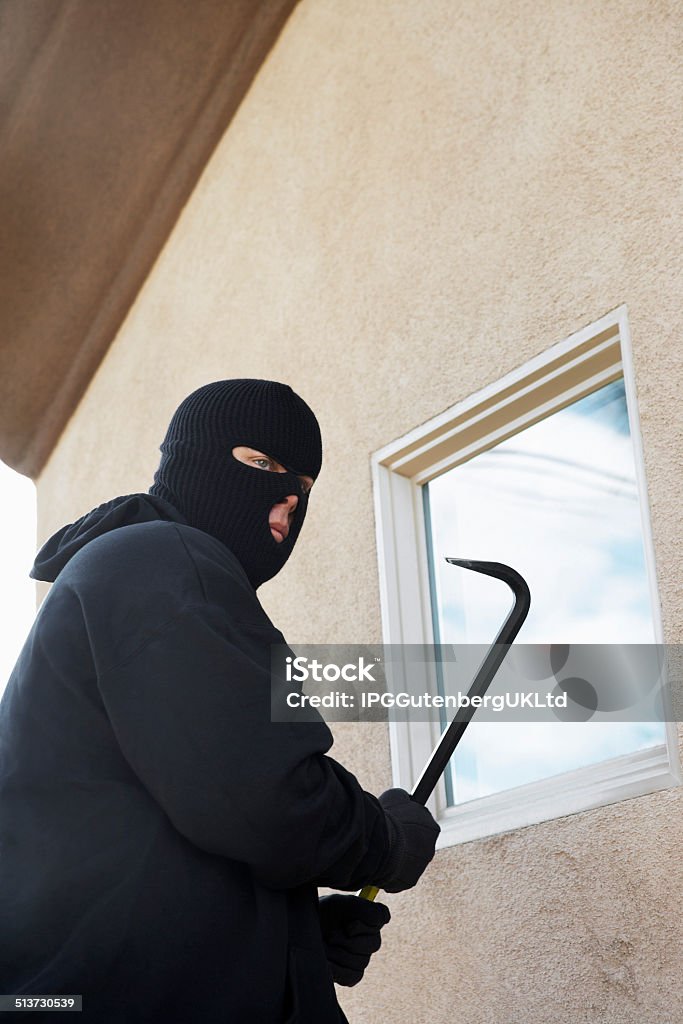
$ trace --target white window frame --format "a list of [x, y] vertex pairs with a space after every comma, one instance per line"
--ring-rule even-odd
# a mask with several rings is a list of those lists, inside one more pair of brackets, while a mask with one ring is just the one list
[[[383, 636], [384, 644], [430, 644], [434, 643], [422, 487], [431, 479], [622, 376], [624, 380], [641, 513], [641, 528], [657, 644], [664, 643], [655, 567], [627, 310], [625, 304], [373, 454], [372, 465]], [[443, 779], [429, 804], [442, 826], [438, 847], [445, 847], [674, 786], [682, 783], [676, 724], [667, 721], [665, 743], [468, 802], [456, 807], [448, 807]], [[439, 738], [439, 722], [391, 722], [390, 735], [394, 785], [410, 790]]]

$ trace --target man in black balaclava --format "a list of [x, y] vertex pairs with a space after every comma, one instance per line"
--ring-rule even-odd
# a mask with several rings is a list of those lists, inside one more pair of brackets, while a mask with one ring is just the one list
[[285, 643], [259, 603], [255, 589], [284, 567], [302, 528], [311, 487], [321, 467], [321, 435], [313, 412], [288, 386], [271, 381], [233, 380], [210, 383], [187, 397], [172, 417], [151, 490], [112, 499], [56, 533], [40, 550], [31, 575], [52, 582], [0, 704], [0, 992], [17, 996], [82, 994], [84, 1024], [187, 1024], [337, 1024], [344, 1019], [333, 986], [358, 983], [390, 915], [384, 906], [341, 894], [318, 899], [318, 885], [350, 891], [370, 883], [393, 893], [414, 886], [434, 854], [438, 827], [427, 810], [396, 788], [375, 799], [327, 752], [333, 741], [325, 722], [273, 723], [270, 719], [270, 646]]
[[[292, 551], [305, 519], [308, 489], [320, 472], [322, 457], [320, 430], [315, 416], [306, 403], [287, 386], [276, 382], [245, 379], [213, 382], [197, 390], [185, 399], [174, 415], [161, 448], [162, 458], [149, 493], [163, 497], [181, 511], [189, 524], [221, 540], [239, 560], [254, 588], [272, 578], [284, 565]], [[296, 509], [287, 537], [278, 541], [272, 536], [268, 518], [273, 505], [285, 503], [289, 496], [297, 496]], [[248, 447], [274, 459], [286, 472], [280, 473], [256, 472], [246, 463], [228, 455], [236, 449]]]

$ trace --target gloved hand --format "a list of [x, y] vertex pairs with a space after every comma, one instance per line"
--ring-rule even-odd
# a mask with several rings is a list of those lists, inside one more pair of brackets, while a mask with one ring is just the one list
[[390, 851], [378, 878], [372, 883], [388, 892], [398, 892], [414, 887], [434, 855], [436, 841], [440, 831], [440, 827], [426, 808], [413, 800], [405, 790], [393, 788], [380, 795], [379, 802], [385, 812], [389, 833]]
[[334, 982], [343, 986], [354, 986], [360, 981], [372, 955], [381, 945], [380, 928], [390, 920], [390, 912], [385, 905], [369, 901], [355, 896], [336, 894], [319, 898], [319, 914], [324, 946]]

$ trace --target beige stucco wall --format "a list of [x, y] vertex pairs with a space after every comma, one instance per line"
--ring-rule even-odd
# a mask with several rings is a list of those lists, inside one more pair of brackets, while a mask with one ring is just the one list
[[[148, 487], [167, 420], [178, 401], [201, 382], [229, 376], [262, 376], [288, 381], [318, 410], [327, 456], [301, 540], [285, 572], [261, 591], [266, 607], [291, 641], [379, 641], [380, 621], [369, 455], [374, 450], [623, 302], [628, 303], [663, 620], [668, 641], [681, 640], [679, 479], [681, 448], [680, 112], [682, 95], [683, 9], [675, 2], [435, 0], [302, 0], [218, 149], [118, 337], [39, 480], [41, 535], [110, 496]], [[417, 891], [388, 898], [394, 918], [363, 984], [342, 997], [354, 1024], [406, 1022], [677, 1024], [683, 1017], [676, 1005], [681, 969], [683, 798], [677, 789], [442, 851]], [[337, 755], [377, 792], [390, 783], [388, 741], [382, 726], [338, 726]]]

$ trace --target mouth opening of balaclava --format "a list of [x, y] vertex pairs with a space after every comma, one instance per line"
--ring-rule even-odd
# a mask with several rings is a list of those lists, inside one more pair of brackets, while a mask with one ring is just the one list
[[[254, 589], [278, 573], [293, 550], [305, 517], [308, 500], [298, 476], [318, 477], [322, 458], [320, 430], [313, 411], [287, 384], [250, 378], [211, 382], [189, 395], [174, 413], [161, 448], [162, 457], [149, 492], [170, 501], [184, 516], [189, 524], [221, 540], [240, 561]], [[269, 527], [269, 510], [292, 494], [298, 499], [287, 537], [277, 542]], [[239, 462], [231, 452], [237, 446], [251, 447], [274, 459], [287, 469], [286, 473], [271, 472]]]

